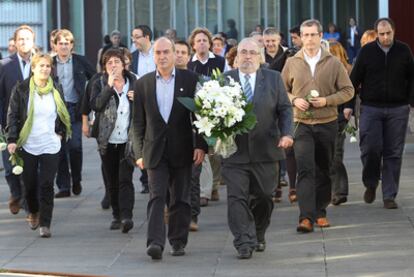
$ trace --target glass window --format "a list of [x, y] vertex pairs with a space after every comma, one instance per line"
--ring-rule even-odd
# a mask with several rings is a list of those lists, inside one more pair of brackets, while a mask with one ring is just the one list
[[260, 0], [257, 0], [253, 1], [244, 1], [244, 33], [242, 32], [239, 33], [239, 39], [241, 34], [243, 37], [247, 37], [253, 30], [255, 30], [256, 25], [260, 24], [261, 20], [260, 5]]
[[295, 0], [291, 0], [291, 26], [294, 26], [299, 24], [305, 20], [309, 19], [311, 16], [311, 8], [310, 1]]
[[[243, 37], [241, 28], [240, 8], [241, 3], [237, 0], [229, 0], [225, 1], [222, 1], [223, 20], [222, 25], [222, 31], [226, 33], [229, 38], [233, 38], [238, 40]], [[251, 1], [244, 1], [245, 5]], [[247, 18], [245, 15], [245, 20]]]
[[150, 17], [150, 6], [149, 1], [151, 0], [133, 0], [134, 13], [133, 14], [134, 22], [133, 27], [137, 26], [138, 25], [146, 25], [151, 26]]
[[[281, 28], [281, 23], [279, 19], [281, 1], [279, 0], [267, 0], [262, 4], [263, 8], [263, 10], [262, 8], [263, 13], [267, 13], [267, 26], [273, 26], [277, 28], [279, 31]], [[262, 26], [266, 25], [263, 19], [260, 23]], [[263, 5], [267, 3], [267, 6]]]
[[163, 35], [166, 29], [170, 28], [171, 24], [170, 15], [170, 1], [160, 0], [153, 0], [153, 13], [154, 29], [153, 31], [154, 35], [154, 39]]
[[373, 27], [374, 23], [379, 16], [378, 13], [379, 8], [378, 5], [378, 0], [362, 0], [364, 1], [359, 1], [359, 20], [358, 24], [362, 30], [373, 29]]
[[319, 20], [324, 28], [325, 31], [328, 23], [333, 21], [333, 8], [332, 1], [320, 0], [314, 0], [314, 18]]
[[206, 27], [213, 33], [217, 33], [218, 28], [217, 21], [217, 1], [208, 0], [210, 1], [206, 1]]

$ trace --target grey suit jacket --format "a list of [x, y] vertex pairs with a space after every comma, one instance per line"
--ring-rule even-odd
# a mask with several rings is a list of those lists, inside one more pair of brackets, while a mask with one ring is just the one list
[[[279, 140], [282, 136], [292, 135], [292, 107], [287, 95], [280, 73], [272, 70], [262, 69], [258, 69], [256, 77], [256, 81], [253, 100], [254, 112], [257, 118], [257, 123], [254, 129], [246, 134], [236, 136], [236, 141], [238, 149], [236, 153], [223, 161], [226, 163], [235, 163], [239, 164], [263, 162], [274, 162], [284, 159], [285, 155], [282, 149], [277, 147]], [[230, 76], [240, 83], [238, 70], [232, 70], [224, 74]]]

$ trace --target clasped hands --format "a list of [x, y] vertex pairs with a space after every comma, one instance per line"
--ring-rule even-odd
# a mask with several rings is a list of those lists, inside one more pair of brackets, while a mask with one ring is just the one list
[[311, 105], [316, 108], [321, 108], [327, 106], [327, 101], [325, 97], [314, 97], [309, 99], [309, 102], [307, 101], [303, 98], [295, 98], [293, 102], [293, 105], [297, 108], [302, 111], [305, 111], [309, 109]]

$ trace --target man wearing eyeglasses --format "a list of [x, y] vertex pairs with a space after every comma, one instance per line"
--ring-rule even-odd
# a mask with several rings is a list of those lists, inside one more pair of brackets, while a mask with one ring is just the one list
[[321, 48], [322, 27], [319, 21], [312, 19], [303, 22], [300, 27], [301, 37], [304, 46], [296, 55], [288, 59], [282, 72], [282, 77], [291, 102], [294, 108], [295, 131], [294, 136], [295, 141], [294, 148], [298, 175], [296, 187], [300, 213], [297, 231], [303, 233], [312, 232], [314, 223], [321, 227], [329, 227], [330, 224], [326, 216], [326, 209], [331, 200], [331, 190], [330, 167], [333, 159], [335, 146], [335, 139], [337, 131], [337, 106], [350, 100], [354, 94], [353, 86], [343, 65], [333, 56]]
[[225, 74], [240, 82], [248, 101], [253, 103], [255, 114], [257, 118], [257, 125], [248, 133], [236, 136], [237, 152], [228, 158], [223, 160], [222, 175], [227, 188], [228, 206], [228, 223], [234, 238], [233, 243], [238, 252], [238, 258], [243, 259], [251, 258], [253, 250], [264, 251], [266, 246], [265, 237], [266, 230], [269, 225], [273, 207], [272, 195], [278, 180], [278, 161], [284, 158], [284, 149], [293, 145], [292, 133], [292, 109], [279, 72], [260, 68], [260, 48], [253, 38], [247, 38], [242, 40], [238, 46], [237, 53], [239, 69], [230, 71]]
[[[132, 54], [132, 58], [131, 71], [136, 74], [139, 78], [150, 72], [155, 71], [156, 67], [154, 61], [154, 57], [152, 43], [151, 44], [153, 34], [150, 28], [146, 25], [139, 25], [133, 29], [132, 34], [132, 40], [135, 46], [136, 50]], [[148, 182], [148, 178], [146, 170], [142, 168], [140, 180], [142, 185], [141, 193], [149, 193]]]

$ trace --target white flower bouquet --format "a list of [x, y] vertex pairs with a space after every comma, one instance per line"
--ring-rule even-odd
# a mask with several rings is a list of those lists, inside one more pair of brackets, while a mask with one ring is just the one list
[[343, 133], [348, 134], [350, 137], [350, 143], [354, 143], [358, 141], [357, 138], [357, 132], [358, 130], [349, 120], [343, 131]]
[[[18, 154], [16, 151], [15, 153], [11, 154], [9, 160], [10, 160], [12, 165], [13, 165], [12, 173], [15, 175], [19, 175], [22, 174], [23, 170], [24, 161], [23, 160]], [[7, 143], [6, 138], [3, 132], [4, 131], [0, 131], [0, 152], [3, 151], [7, 151]]]
[[182, 97], [178, 99], [182, 104], [195, 113], [196, 121], [195, 119], [194, 124], [200, 134], [204, 136], [209, 146], [214, 146], [214, 152], [220, 155], [224, 158], [228, 158], [238, 150], [235, 141], [235, 136], [241, 134], [246, 133], [256, 125], [256, 117], [253, 111], [253, 104], [247, 102], [245, 95], [239, 83], [230, 77], [224, 77], [219, 70], [214, 70], [211, 80], [202, 82], [198, 87], [194, 99]]

